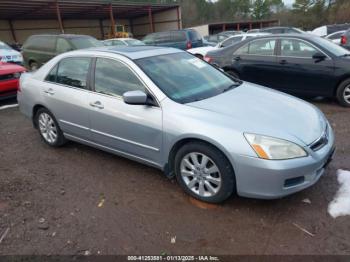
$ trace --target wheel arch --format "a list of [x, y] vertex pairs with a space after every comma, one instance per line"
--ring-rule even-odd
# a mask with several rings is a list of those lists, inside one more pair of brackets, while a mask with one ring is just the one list
[[229, 162], [234, 173], [235, 174], [234, 164], [232, 159], [233, 158], [229, 157], [229, 152], [222, 146], [211, 139], [202, 137], [190, 136], [188, 137], [183, 137], [179, 139], [175, 142], [172, 145], [168, 155], [167, 163], [164, 169], [168, 177], [173, 177], [174, 175], [174, 163], [176, 154], [180, 148], [186, 144], [193, 142], [197, 142], [206, 144], [220, 151], [226, 158], [228, 162]]
[[332, 91], [334, 97], [336, 96], [337, 92], [338, 89], [342, 82], [344, 82], [344, 81], [349, 79], [350, 81], [350, 74], [346, 74], [344, 75], [340, 78], [336, 84], [333, 89], [333, 93]]
[[39, 109], [44, 108], [48, 110], [48, 108], [41, 104], [37, 104], [33, 107], [32, 112], [32, 121], [34, 128], [38, 128], [37, 125], [37, 123], [35, 121], [35, 117]]

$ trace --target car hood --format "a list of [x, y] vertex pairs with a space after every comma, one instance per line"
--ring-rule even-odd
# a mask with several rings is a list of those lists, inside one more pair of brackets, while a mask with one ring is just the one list
[[23, 72], [27, 70], [23, 67], [15, 64], [7, 63], [0, 62], [0, 75], [8, 74], [12, 73], [21, 72]]
[[243, 132], [252, 133], [275, 137], [291, 141], [300, 144], [309, 145], [321, 136], [325, 129], [327, 124], [325, 117], [317, 108], [310, 104], [292, 96], [267, 88], [250, 83], [246, 82], [236, 88], [211, 98], [187, 104], [189, 106], [207, 110], [218, 114], [228, 116], [231, 127]]
[[0, 49], [0, 55], [4, 56], [13, 55], [20, 55], [20, 52], [17, 51], [12, 49], [6, 50], [8, 49]]

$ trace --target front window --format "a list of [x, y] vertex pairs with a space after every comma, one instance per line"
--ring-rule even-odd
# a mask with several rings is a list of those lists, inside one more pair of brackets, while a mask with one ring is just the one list
[[189, 54], [180, 52], [180, 53], [170, 54], [144, 58], [137, 60], [136, 62], [140, 67], [165, 94], [171, 99], [180, 103], [188, 103], [205, 99], [218, 95], [240, 84], [214, 67], [199, 59]]
[[114, 96], [122, 96], [125, 92], [139, 90], [145, 91], [145, 87], [133, 72], [125, 65], [120, 62], [114, 60], [102, 58], [98, 58], [96, 62], [95, 75], [95, 91], [99, 93]]
[[95, 47], [100, 47], [104, 45], [99, 41], [96, 39], [92, 37], [74, 37], [76, 38], [71, 38], [70, 40], [74, 47], [78, 48], [76, 49], [81, 49]]
[[309, 44], [303, 41], [292, 39], [282, 39], [281, 44], [281, 56], [294, 57], [308, 58], [312, 58], [314, 54], [318, 53], [319, 51]]

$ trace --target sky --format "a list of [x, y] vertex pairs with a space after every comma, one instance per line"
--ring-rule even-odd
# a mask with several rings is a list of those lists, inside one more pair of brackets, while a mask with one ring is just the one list
[[[292, 6], [292, 4], [293, 4], [295, 0], [283, 0], [283, 2], [284, 2], [286, 6]], [[212, 2], [216, 2], [218, 0], [212, 0]]]
[[294, 2], [294, 0], [284, 0], [282, 1], [286, 4], [284, 5], [291, 6]]

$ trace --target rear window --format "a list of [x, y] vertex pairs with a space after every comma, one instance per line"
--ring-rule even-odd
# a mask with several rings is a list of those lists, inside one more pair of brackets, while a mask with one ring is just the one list
[[101, 42], [96, 39], [92, 37], [75, 37], [68, 40], [70, 40], [70, 41], [76, 49], [81, 49], [95, 47], [99, 47], [104, 46]]
[[202, 40], [202, 38], [200, 34], [196, 31], [195, 30], [191, 30], [190, 29], [189, 34], [191, 41], [198, 41]]
[[158, 43], [165, 43], [170, 41], [171, 37], [170, 32], [162, 32], [155, 34], [155, 42]]
[[173, 31], [175, 32], [171, 32], [172, 40], [176, 42], [180, 42], [185, 41], [187, 40], [186, 33], [183, 31]]
[[24, 48], [31, 49], [47, 51], [51, 51], [55, 50], [56, 42], [56, 36], [31, 36], [24, 45]]

